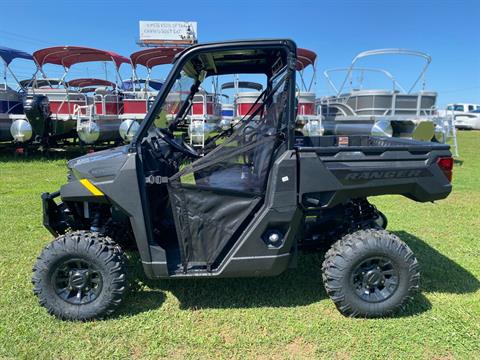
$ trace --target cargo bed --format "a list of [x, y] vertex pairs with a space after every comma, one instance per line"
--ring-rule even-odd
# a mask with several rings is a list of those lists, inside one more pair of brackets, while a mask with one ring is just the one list
[[367, 136], [323, 136], [321, 137], [300, 137], [296, 139], [296, 150], [299, 163], [299, 200], [305, 209], [330, 207], [350, 199], [389, 194], [400, 194], [417, 201], [423, 202], [444, 199], [452, 190], [450, 182], [452, 160], [449, 145], [405, 139]]

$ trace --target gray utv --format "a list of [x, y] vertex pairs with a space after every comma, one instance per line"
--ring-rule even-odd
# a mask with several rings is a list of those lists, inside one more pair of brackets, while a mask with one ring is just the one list
[[[365, 136], [337, 136], [305, 137], [295, 136], [296, 102], [296, 44], [288, 39], [216, 43], [191, 46], [176, 57], [169, 76], [131, 144], [79, 157], [68, 162], [68, 182], [56, 192], [42, 194], [44, 226], [57, 238], [40, 253], [33, 270], [34, 292], [49, 312], [63, 319], [85, 320], [110, 315], [121, 303], [127, 289], [126, 259], [122, 249], [128, 248], [138, 251], [146, 276], [153, 279], [215, 277], [273, 276], [295, 266], [300, 251], [319, 251], [329, 245], [323, 264], [323, 280], [326, 291], [341, 313], [348, 316], [373, 317], [389, 315], [401, 308], [419, 286], [419, 266], [413, 253], [405, 243], [385, 230], [387, 218], [366, 200], [370, 195], [399, 194], [420, 202], [444, 199], [451, 191], [450, 182], [453, 162], [448, 145], [402, 139]], [[193, 97], [206, 78], [230, 74], [260, 74], [267, 78], [267, 85], [249, 114], [231, 127], [206, 141], [204, 148], [195, 150], [177, 131], [186, 125]]]

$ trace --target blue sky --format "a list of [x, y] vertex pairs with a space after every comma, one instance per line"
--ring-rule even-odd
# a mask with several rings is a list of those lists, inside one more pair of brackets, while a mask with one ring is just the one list
[[[433, 60], [426, 77], [426, 88], [439, 92], [439, 105], [460, 101], [480, 103], [480, 1], [282, 1], [252, 1], [248, 0], [236, 1], [132, 1], [118, 0], [114, 1], [86, 0], [79, 2], [3, 0], [0, 27], [0, 44], [32, 52], [37, 49], [57, 45], [82, 45], [111, 50], [127, 56], [138, 49], [135, 42], [139, 32], [138, 20], [165, 20], [198, 21], [199, 42], [254, 38], [288, 37], [295, 40], [298, 46], [312, 49], [318, 53], [318, 73], [316, 90], [319, 95], [328, 95], [331, 91], [321, 73], [327, 68], [347, 66], [355, 54], [363, 50], [379, 48], [406, 48], [424, 51], [431, 55]], [[420, 70], [422, 63], [419, 59], [393, 58], [389, 57], [362, 64], [366, 66], [388, 65], [389, 69], [406, 86]], [[17, 70], [21, 75], [30, 73], [28, 64], [18, 63]], [[85, 69], [76, 69], [78, 75]], [[95, 68], [89, 68], [89, 75], [93, 72]]]

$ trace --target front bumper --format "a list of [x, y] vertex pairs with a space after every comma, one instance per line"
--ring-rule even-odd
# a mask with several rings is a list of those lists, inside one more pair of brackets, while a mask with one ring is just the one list
[[57, 192], [51, 193], [46, 192], [41, 194], [43, 213], [43, 224], [45, 227], [52, 235], [57, 236], [65, 233], [70, 226], [66, 212], [66, 207], [61, 201], [58, 205], [54, 200], [54, 199], [60, 196], [60, 191], [55, 191]]

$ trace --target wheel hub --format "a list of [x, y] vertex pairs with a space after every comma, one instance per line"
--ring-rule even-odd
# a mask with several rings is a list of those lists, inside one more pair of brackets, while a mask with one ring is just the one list
[[83, 289], [86, 288], [89, 281], [89, 271], [87, 270], [78, 270], [76, 271], [70, 271], [69, 274], [69, 286], [73, 288], [79, 289]]
[[354, 269], [351, 280], [355, 293], [361, 298], [368, 302], [380, 302], [385, 300], [392, 296], [398, 288], [399, 274], [392, 261], [385, 257], [374, 257], [365, 260], [358, 264]]
[[364, 276], [363, 280], [366, 286], [373, 287], [371, 286], [376, 286], [380, 284], [384, 281], [384, 277], [379, 269], [375, 269], [367, 272]]
[[84, 304], [94, 301], [99, 295], [102, 289], [103, 283], [102, 275], [98, 269], [90, 263], [82, 259], [70, 259], [58, 264], [52, 278], [54, 289], [57, 295], [65, 301], [69, 303], [77, 305]]

